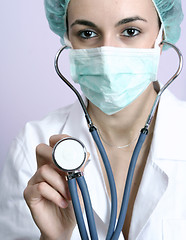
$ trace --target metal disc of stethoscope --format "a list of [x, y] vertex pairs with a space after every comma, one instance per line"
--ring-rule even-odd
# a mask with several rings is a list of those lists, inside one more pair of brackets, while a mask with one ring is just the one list
[[86, 154], [87, 152], [85, 147], [83, 143], [77, 139], [75, 138], [68, 137], [63, 139], [62, 139], [56, 143], [55, 147], [54, 145], [52, 156], [53, 156], [53, 160], [57, 167], [64, 171], [69, 172], [73, 172], [80, 169], [83, 165], [86, 159]]

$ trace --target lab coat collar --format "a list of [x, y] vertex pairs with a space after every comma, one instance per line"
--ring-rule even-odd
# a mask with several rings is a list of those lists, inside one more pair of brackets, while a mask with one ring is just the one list
[[[152, 142], [149, 154], [141, 182], [135, 202], [133, 212], [129, 235], [129, 240], [139, 239], [137, 238], [143, 230], [153, 212], [162, 198], [168, 186], [169, 178], [167, 169], [164, 167], [168, 165], [162, 165], [162, 161], [167, 160], [185, 160], [184, 145], [183, 141], [178, 143], [179, 136], [181, 130], [182, 132], [182, 127], [186, 120], [186, 116], [180, 116], [182, 103], [178, 100], [167, 90], [162, 96], [158, 107], [158, 111], [156, 120]], [[176, 125], [174, 124], [181, 121], [180, 125]]]

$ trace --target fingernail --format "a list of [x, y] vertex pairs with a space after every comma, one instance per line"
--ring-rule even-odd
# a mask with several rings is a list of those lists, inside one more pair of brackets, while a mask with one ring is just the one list
[[68, 202], [64, 200], [63, 199], [60, 203], [60, 207], [63, 208], [67, 208], [68, 206]]

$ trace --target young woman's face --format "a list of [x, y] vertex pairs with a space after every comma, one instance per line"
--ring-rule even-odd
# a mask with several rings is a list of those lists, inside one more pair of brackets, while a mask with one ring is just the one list
[[151, 0], [71, 0], [68, 9], [68, 36], [73, 48], [77, 49], [84, 48], [92, 48], [104, 46], [124, 47], [133, 48], [152, 48], [159, 32], [159, 22], [157, 13]]

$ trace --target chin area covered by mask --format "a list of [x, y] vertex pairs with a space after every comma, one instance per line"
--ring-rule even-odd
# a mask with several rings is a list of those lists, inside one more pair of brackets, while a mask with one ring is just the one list
[[71, 75], [74, 82], [79, 83], [82, 91], [87, 98], [95, 105], [108, 115], [115, 114], [127, 106], [137, 98], [148, 87], [150, 83], [157, 80], [157, 76], [160, 54], [161, 51], [159, 45], [162, 35], [162, 30], [161, 30], [155, 43], [155, 47], [150, 49], [129, 48], [104, 47], [89, 49], [84, 49], [70, 50]]

